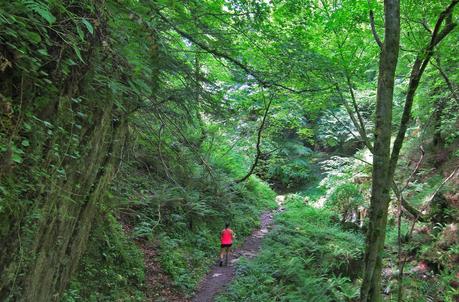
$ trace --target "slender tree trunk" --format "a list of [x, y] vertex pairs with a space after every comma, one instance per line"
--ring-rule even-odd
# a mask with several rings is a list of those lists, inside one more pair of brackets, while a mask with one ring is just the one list
[[364, 277], [361, 289], [361, 301], [381, 301], [381, 285], [382, 255], [384, 244], [391, 185], [391, 180], [389, 171], [390, 163], [390, 146], [393, 96], [395, 73], [398, 57], [400, 38], [400, 5], [399, 0], [384, 0], [385, 26], [385, 37], [382, 49], [380, 55], [379, 72], [377, 92], [375, 139], [374, 148], [372, 183], [372, 193], [370, 203], [369, 221], [369, 226], [366, 243]]
[[395, 71], [397, 63], [400, 38], [400, 5], [399, 0], [384, 0], [385, 14], [385, 40], [381, 47], [377, 96], [375, 137], [373, 167], [373, 183], [369, 217], [370, 221], [366, 245], [364, 278], [361, 289], [361, 301], [381, 301], [381, 286], [382, 254], [384, 246], [385, 234], [389, 201], [389, 194], [400, 152], [409, 122], [411, 118], [411, 110], [415, 94], [423, 73], [433, 53], [434, 49], [457, 25], [453, 20], [452, 15], [454, 8], [459, 2], [459, 0], [453, 0], [439, 15], [429, 43], [422, 54], [418, 55], [411, 70], [410, 80], [403, 113], [391, 154], [390, 145], [393, 94]]

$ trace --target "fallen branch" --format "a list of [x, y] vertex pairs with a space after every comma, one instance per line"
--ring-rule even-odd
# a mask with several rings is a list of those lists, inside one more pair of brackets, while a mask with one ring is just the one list
[[435, 59], [436, 63], [430, 62], [432, 66], [434, 66], [438, 71], [444, 80], [448, 87], [454, 99], [459, 103], [459, 97], [453, 84], [446, 73], [443, 69], [440, 64], [440, 60], [437, 58]]
[[423, 146], [420, 146], [420, 148], [421, 154], [419, 159], [417, 163], [416, 164], [415, 168], [407, 179], [404, 186], [400, 191], [400, 193], [404, 193], [402, 192], [408, 187], [409, 183], [414, 176], [417, 172], [419, 169], [422, 162], [424, 158], [425, 152]]

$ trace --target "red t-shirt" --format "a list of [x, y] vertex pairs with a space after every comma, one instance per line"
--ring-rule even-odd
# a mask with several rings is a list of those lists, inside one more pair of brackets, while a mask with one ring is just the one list
[[224, 229], [221, 233], [221, 244], [232, 244], [233, 239], [232, 230], [228, 228], [226, 229]]

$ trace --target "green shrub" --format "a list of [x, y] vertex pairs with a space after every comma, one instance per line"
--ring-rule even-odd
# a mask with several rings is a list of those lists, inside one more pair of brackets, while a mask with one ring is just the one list
[[352, 183], [345, 183], [337, 186], [331, 194], [328, 199], [327, 206], [332, 208], [342, 214], [344, 220], [349, 212], [357, 208], [364, 203], [364, 199], [357, 185]]

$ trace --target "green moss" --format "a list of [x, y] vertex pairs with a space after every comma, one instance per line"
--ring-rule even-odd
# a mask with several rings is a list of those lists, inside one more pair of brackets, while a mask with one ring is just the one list
[[144, 301], [145, 297], [143, 293], [145, 276], [144, 275], [144, 263], [143, 254], [135, 244], [127, 238], [121, 226], [113, 216], [109, 215], [93, 230], [89, 239], [88, 249], [81, 261], [79, 271], [75, 278], [70, 282], [70, 287], [66, 292], [62, 300], [63, 302], [80, 301]]

